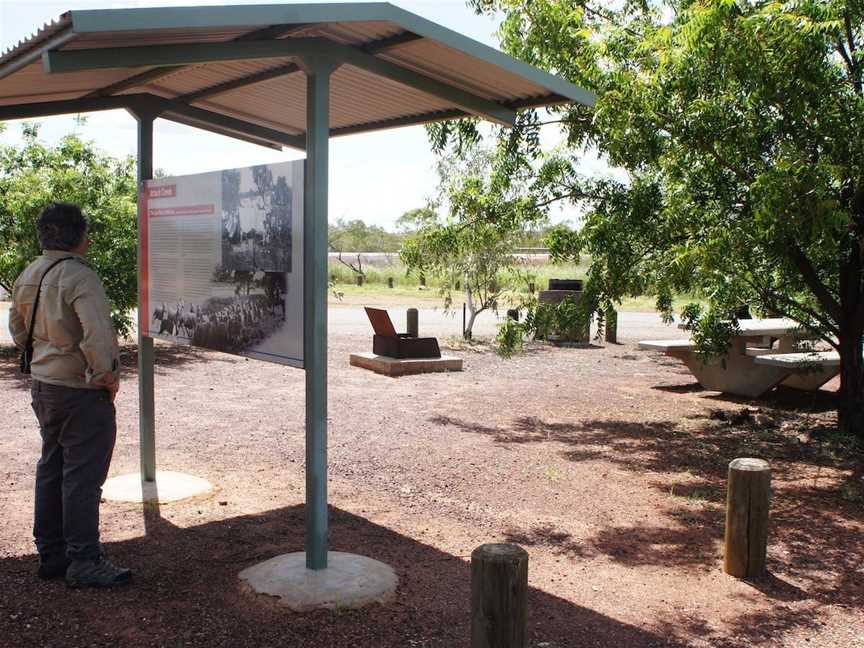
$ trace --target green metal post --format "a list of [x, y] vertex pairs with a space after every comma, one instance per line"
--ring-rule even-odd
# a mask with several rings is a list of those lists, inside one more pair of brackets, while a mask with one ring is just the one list
[[328, 538], [327, 478], [327, 301], [328, 279], [328, 188], [330, 77], [334, 66], [326, 60], [305, 60], [301, 65], [307, 76], [307, 157], [305, 175], [303, 248], [304, 254], [304, 362], [306, 373], [306, 566], [313, 571], [327, 568]]
[[[149, 315], [139, 307], [138, 312], [138, 332], [139, 409], [140, 470], [144, 481], [155, 481], [156, 473], [155, 448], [155, 410], [154, 387], [154, 350], [153, 339], [141, 333]], [[151, 112], [143, 111], [132, 112], [138, 123], [138, 181], [139, 197], [144, 188], [145, 181], [153, 178], [153, 124], [156, 116]], [[139, 305], [140, 307], [142, 259], [139, 254], [138, 266]], [[139, 210], [138, 233], [140, 242], [144, 223]]]

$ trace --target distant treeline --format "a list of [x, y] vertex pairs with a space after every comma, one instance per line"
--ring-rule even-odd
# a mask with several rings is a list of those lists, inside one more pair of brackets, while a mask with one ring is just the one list
[[[404, 240], [414, 234], [417, 228], [416, 221], [407, 220], [402, 217], [397, 222], [396, 231], [389, 231], [381, 226], [368, 224], [360, 219], [340, 219], [329, 225], [329, 239], [331, 251], [339, 252], [385, 252], [398, 253], [402, 246]], [[522, 239], [518, 242], [517, 247], [522, 248], [536, 248], [545, 247], [543, 240], [550, 227], [544, 227], [526, 231]]]

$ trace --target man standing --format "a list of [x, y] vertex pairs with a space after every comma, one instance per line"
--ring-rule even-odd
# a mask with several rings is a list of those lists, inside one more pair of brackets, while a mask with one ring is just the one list
[[37, 219], [37, 232], [43, 254], [30, 264], [15, 282], [9, 325], [15, 344], [23, 349], [32, 333], [32, 404], [42, 435], [42, 453], [36, 469], [34, 537], [40, 558], [39, 576], [46, 579], [64, 577], [71, 587], [107, 587], [129, 583], [132, 571], [114, 566], [103, 557], [99, 536], [99, 509], [102, 486], [107, 476], [116, 437], [114, 398], [119, 387], [119, 360], [117, 340], [110, 317], [110, 307], [101, 281], [84, 259], [89, 246], [88, 221], [76, 204], [51, 203]]

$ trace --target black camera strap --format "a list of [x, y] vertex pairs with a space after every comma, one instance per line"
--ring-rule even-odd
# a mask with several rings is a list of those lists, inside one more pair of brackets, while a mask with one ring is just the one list
[[75, 258], [70, 256], [62, 258], [51, 264], [43, 274], [39, 282], [31, 314], [27, 340], [25, 348], [32, 356], [32, 346], [36, 312], [38, 307], [42, 285], [48, 273], [56, 266], [60, 263]]

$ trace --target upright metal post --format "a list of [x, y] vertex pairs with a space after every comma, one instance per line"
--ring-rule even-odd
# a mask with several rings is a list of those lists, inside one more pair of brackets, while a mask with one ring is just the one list
[[[138, 332], [139, 414], [140, 467], [142, 478], [146, 481], [155, 481], [156, 473], [155, 448], [154, 353], [153, 339], [142, 334], [148, 315], [141, 306], [142, 260], [139, 253], [138, 262], [138, 283], [139, 291]], [[136, 109], [131, 111], [138, 123], [137, 133], [139, 202], [146, 181], [153, 178], [153, 124], [157, 114], [149, 111]], [[139, 205], [138, 224], [138, 234], [140, 242], [145, 221]]]
[[334, 65], [328, 61], [313, 59], [303, 61], [302, 66], [307, 76], [307, 155], [304, 194], [305, 201], [303, 242], [304, 258], [304, 361], [306, 373], [306, 539], [306, 567], [314, 571], [327, 568], [328, 540], [327, 474], [327, 301], [328, 279], [328, 189], [330, 78]]

